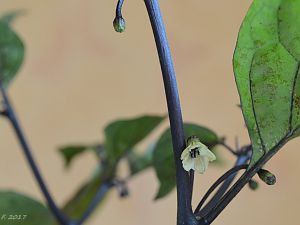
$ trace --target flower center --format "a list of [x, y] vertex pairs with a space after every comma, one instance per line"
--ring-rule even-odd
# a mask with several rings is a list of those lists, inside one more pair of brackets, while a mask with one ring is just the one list
[[200, 152], [198, 147], [191, 149], [189, 153], [190, 153], [190, 157], [192, 158], [196, 158], [198, 154], [199, 156], [200, 154]]

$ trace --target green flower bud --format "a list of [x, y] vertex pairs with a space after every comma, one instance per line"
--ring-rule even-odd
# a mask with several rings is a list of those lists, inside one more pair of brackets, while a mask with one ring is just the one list
[[267, 184], [270, 185], [274, 185], [276, 183], [276, 179], [275, 175], [268, 171], [263, 169], [261, 169], [258, 171], [258, 175], [262, 181], [263, 181]]
[[254, 180], [251, 179], [248, 183], [249, 188], [254, 191], [257, 190], [258, 186], [259, 187], [258, 183]]
[[114, 22], [113, 20], [113, 24], [115, 31], [121, 33], [125, 31], [126, 24], [124, 19], [122, 18], [124, 17], [115, 17]]

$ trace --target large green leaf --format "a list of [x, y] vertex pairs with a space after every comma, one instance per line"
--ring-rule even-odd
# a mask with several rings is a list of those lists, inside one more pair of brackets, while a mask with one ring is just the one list
[[143, 139], [155, 128], [160, 124], [165, 117], [161, 116], [143, 116], [136, 118], [132, 119], [120, 120], [110, 123], [105, 129], [105, 138], [106, 136], [105, 144], [105, 148], [108, 154], [108, 158], [113, 161], [117, 160], [120, 158], [135, 146], [139, 142]]
[[10, 82], [15, 76], [21, 65], [23, 61], [24, 55], [24, 46], [22, 42], [15, 32], [11, 29], [9, 23], [16, 14], [8, 14], [1, 18], [0, 19], [0, 79], [6, 88]]
[[[169, 128], [161, 135], [154, 149], [153, 156], [153, 164], [158, 178], [160, 183], [160, 186], [155, 198], [156, 200], [165, 196], [173, 190], [176, 184], [175, 177], [175, 168], [172, 143], [171, 132]], [[193, 124], [189, 123], [184, 123], [184, 130], [186, 137], [194, 135], [198, 136], [202, 142], [210, 148], [214, 147], [220, 140], [216, 134], [211, 130], [207, 128]]]
[[53, 221], [53, 217], [49, 211], [44, 205], [33, 199], [24, 195], [15, 192], [9, 191], [0, 191], [0, 225], [13, 225], [17, 224], [28, 225], [41, 225], [41, 220], [43, 225], [50, 225]]
[[297, 135], [300, 123], [300, 78], [299, 74], [300, 48], [300, 0], [254, 0], [241, 26], [235, 51], [233, 60], [235, 77], [240, 97], [243, 114], [246, 123], [253, 148], [253, 152], [250, 164], [251, 168], [261, 157], [271, 150], [275, 153], [284, 142]]

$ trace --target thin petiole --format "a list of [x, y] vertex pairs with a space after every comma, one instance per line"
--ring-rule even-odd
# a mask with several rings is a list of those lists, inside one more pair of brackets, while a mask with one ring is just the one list
[[122, 17], [122, 8], [124, 0], [118, 0], [118, 2], [116, 8], [116, 17], [118, 18]]
[[[220, 187], [216, 192], [211, 198], [207, 204], [195, 215], [198, 217], [202, 217], [207, 214], [210, 210], [216, 206], [222, 197], [226, 192], [229, 188], [235, 178], [237, 174], [237, 172], [231, 175], [224, 181]], [[250, 157], [250, 154], [241, 154], [236, 161], [235, 166], [238, 166], [247, 163]]]
[[235, 150], [228, 145], [224, 142], [220, 142], [219, 144], [226, 148], [226, 149], [234, 155], [237, 156], [241, 154]]
[[243, 165], [236, 166], [229, 170], [225, 173], [218, 179], [213, 184], [206, 193], [196, 208], [194, 212], [195, 214], [198, 213], [205, 202], [212, 192], [224, 181], [233, 174], [234, 174], [238, 171], [244, 169], [245, 169], [249, 166], [247, 164], [243, 164]]

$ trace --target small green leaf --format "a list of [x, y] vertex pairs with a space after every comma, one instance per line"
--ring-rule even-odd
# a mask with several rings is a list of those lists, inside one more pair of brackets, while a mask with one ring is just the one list
[[53, 218], [51, 214], [47, 208], [42, 204], [35, 200], [27, 196], [11, 191], [0, 191], [0, 225], [13, 225], [17, 224], [28, 225], [40, 225], [42, 220], [42, 225], [49, 225], [53, 222]]
[[156, 194], [155, 199], [156, 200], [160, 199], [166, 196], [171, 193], [174, 189], [176, 185], [175, 178], [175, 174], [173, 174], [173, 176], [165, 179], [164, 181], [160, 183], [159, 189]]
[[23, 61], [24, 55], [24, 46], [21, 40], [17, 35], [10, 27], [8, 23], [8, 17], [4, 17], [0, 22], [0, 79], [5, 87], [7, 87], [10, 82], [14, 78], [20, 67]]
[[148, 168], [152, 165], [153, 159], [152, 161], [152, 156], [154, 148], [151, 146], [144, 154], [138, 153], [134, 152], [136, 151], [131, 151], [127, 156], [127, 158], [130, 170], [131, 176], [135, 175], [140, 172]]
[[105, 148], [107, 152], [108, 158], [112, 161], [116, 161], [126, 154], [130, 150], [138, 143], [142, 140], [155, 128], [160, 124], [165, 117], [163, 116], [150, 116], [146, 115], [138, 118], [124, 120], [120, 120], [110, 123], [105, 129], [105, 135], [106, 139], [105, 144]]
[[240, 29], [237, 44], [234, 55], [234, 71], [237, 85], [239, 92], [243, 114], [247, 126], [253, 149], [253, 153], [249, 167], [253, 166], [258, 160], [271, 150], [274, 154], [280, 147], [284, 143], [289, 139], [298, 135], [300, 124], [300, 78], [299, 74], [300, 62], [300, 0], [254, 0], [244, 20]]
[[[99, 163], [91, 177], [80, 187], [64, 205], [63, 208], [64, 213], [73, 219], [79, 219], [87, 209], [91, 202], [95, 197], [99, 190], [102, 186], [104, 182], [113, 181], [116, 173], [116, 169], [115, 165], [105, 164], [107, 163], [101, 164]], [[107, 197], [109, 191], [108, 189], [103, 198], [98, 204], [97, 207], [101, 206]]]
[[[155, 198], [156, 199], [162, 198], [172, 191], [176, 184], [175, 177], [175, 168], [172, 143], [171, 132], [169, 128], [161, 135], [154, 149], [153, 156], [153, 165], [160, 183], [160, 186]], [[211, 130], [207, 128], [193, 124], [189, 123], [184, 123], [184, 129], [186, 137], [193, 136], [191, 135], [196, 135], [200, 140], [203, 143], [211, 149], [212, 148], [219, 143], [219, 139], [217, 135]]]
[[68, 145], [70, 146], [61, 147], [59, 150], [59, 151], [62, 155], [64, 158], [65, 162], [65, 166], [68, 167], [69, 167], [74, 158], [78, 157], [80, 155], [88, 150], [89, 150], [93, 149], [89, 146], [83, 145]]
[[[63, 209], [64, 213], [73, 219], [80, 219], [80, 218], [90, 204], [92, 200], [95, 196], [99, 189], [103, 183], [101, 179], [98, 178], [100, 177], [95, 177], [90, 180], [81, 186], [78, 190], [72, 197], [64, 206]], [[98, 207], [103, 204], [103, 199], [98, 206]]]

